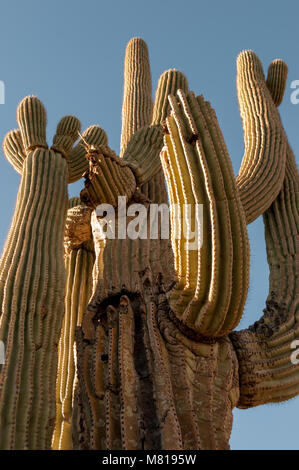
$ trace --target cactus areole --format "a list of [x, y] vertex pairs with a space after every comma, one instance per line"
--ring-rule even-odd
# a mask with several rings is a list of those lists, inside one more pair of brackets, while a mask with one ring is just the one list
[[[134, 38], [128, 44], [125, 55], [121, 144], [119, 157], [110, 149], [105, 131], [97, 126], [89, 127], [74, 146], [81, 129], [77, 118], [68, 115], [60, 121], [50, 150], [45, 138], [46, 114], [42, 103], [34, 96], [25, 98], [18, 107], [17, 118], [19, 128], [8, 133], [3, 142], [3, 153], [21, 177], [15, 212], [0, 263], [0, 342], [5, 345], [5, 361], [0, 366], [0, 449], [107, 449], [116, 450], [229, 449], [233, 407], [245, 408], [287, 400], [299, 394], [299, 364], [291, 359], [291, 344], [299, 338], [299, 275], [299, 174], [277, 109], [283, 98], [287, 75], [287, 65], [280, 59], [271, 62], [266, 79], [259, 58], [251, 51], [242, 51], [237, 60], [237, 89], [243, 127], [245, 151], [238, 176], [234, 176], [231, 161], [214, 111], [209, 102], [189, 90], [186, 77], [177, 70], [167, 70], [161, 75], [153, 102], [150, 69], [147, 46], [141, 38]], [[263, 316], [246, 330], [236, 331], [244, 310], [249, 281], [249, 246], [246, 225], [263, 215], [268, 261], [270, 270], [269, 291]], [[158, 237], [104, 237], [102, 228], [103, 216], [96, 211], [100, 204], [116, 213], [115, 230], [123, 222], [128, 229], [135, 215], [137, 203], [148, 215], [152, 204], [170, 206], [170, 238], [162, 236], [162, 219], [146, 218], [145, 226], [147, 235], [158, 222]], [[67, 184], [83, 178], [80, 197], [67, 199]], [[201, 226], [196, 249], [188, 249], [192, 226]], [[121, 220], [118, 203], [121, 198], [125, 205], [126, 221]], [[183, 207], [190, 207], [186, 232]], [[197, 206], [204, 208], [199, 218]]]

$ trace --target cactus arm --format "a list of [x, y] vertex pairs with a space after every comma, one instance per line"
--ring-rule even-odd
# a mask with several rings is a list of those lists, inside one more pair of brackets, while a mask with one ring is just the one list
[[[152, 125], [163, 125], [163, 123], [170, 110], [170, 106], [168, 100], [168, 95], [176, 93], [178, 89], [182, 89], [184, 92], [188, 92], [188, 83], [186, 78], [182, 72], [174, 69], [170, 69], [165, 71], [160, 77], [156, 88], [153, 112]], [[160, 155], [156, 154], [156, 158], [159, 158], [159, 170], [151, 179], [148, 183], [143, 185], [141, 190], [144, 195], [152, 201], [156, 203], [168, 203], [168, 197], [165, 184], [165, 177], [161, 166]], [[152, 164], [152, 168], [156, 167]]]
[[[160, 157], [160, 152], [163, 146], [163, 137], [161, 124], [165, 119], [170, 109], [168, 98], [168, 94], [175, 94], [178, 89], [182, 89], [184, 91], [188, 91], [188, 85], [186, 77], [179, 71], [174, 69], [165, 71], [160, 77], [155, 95], [152, 124], [150, 126], [139, 129], [131, 138], [124, 152], [123, 157], [126, 162], [134, 172], [137, 181], [137, 185], [141, 186], [153, 179], [156, 175], [157, 181], [152, 183], [151, 186], [155, 186], [157, 191], [159, 190], [161, 179], [159, 172], [162, 173]], [[142, 191], [148, 194], [149, 187], [145, 187]]]
[[92, 291], [92, 272], [94, 261], [94, 252], [90, 222], [90, 209], [81, 205], [79, 198], [72, 198], [69, 202], [69, 206], [65, 234], [65, 255], [66, 279], [65, 314], [63, 321], [58, 349], [58, 372], [56, 386], [56, 401], [57, 407], [55, 428], [52, 441], [52, 448], [58, 450], [69, 450], [73, 448], [72, 437], [72, 422], [73, 392], [76, 382], [74, 349], [75, 345], [75, 328], [80, 325]]
[[70, 115], [62, 118], [58, 124], [55, 135], [54, 135], [52, 148], [55, 152], [60, 153], [65, 157], [63, 158], [68, 158], [72, 151], [74, 142], [76, 141], [81, 130], [81, 122], [75, 117]]
[[140, 38], [132, 38], [128, 43], [125, 54], [124, 67], [124, 86], [123, 95], [122, 118], [121, 145], [120, 156], [122, 157], [131, 138], [139, 129], [150, 124], [152, 117], [153, 108], [152, 95], [151, 74], [147, 44]]
[[19, 174], [22, 174], [23, 163], [26, 157], [25, 151], [23, 145], [21, 134], [18, 128], [14, 130], [9, 132], [5, 136], [3, 143], [3, 152], [8, 161]]
[[270, 66], [267, 83], [266, 83], [261, 63], [257, 56], [251, 51], [244, 51], [239, 56], [237, 62], [237, 87], [239, 103], [243, 124], [245, 151], [237, 179], [237, 184], [242, 202], [246, 215], [247, 223], [251, 223], [269, 207], [280, 191], [284, 176], [287, 146], [287, 140], [275, 105], [276, 101], [282, 99], [288, 69], [284, 63]]
[[[208, 104], [200, 97], [196, 99], [192, 93], [185, 94], [179, 90], [176, 99], [170, 95], [172, 111], [166, 121], [169, 134], [165, 134], [165, 149], [161, 154], [162, 162], [169, 190], [171, 203], [180, 206], [181, 215], [172, 217], [172, 240], [177, 278], [177, 283], [169, 295], [170, 308], [180, 321], [201, 335], [207, 337], [217, 337], [222, 336], [233, 330], [238, 323], [242, 314], [248, 287], [248, 277], [249, 251], [245, 219], [235, 182], [231, 165], [217, 121]], [[187, 250], [187, 235], [182, 233], [180, 238], [175, 237], [184, 228], [183, 207], [186, 203], [191, 205], [191, 227], [198, 223], [198, 249]], [[195, 204], [203, 204], [203, 232], [198, 212], [195, 209]]]
[[[154, 202], [160, 203], [168, 201], [159, 155], [162, 147], [162, 140], [157, 128], [165, 118], [169, 109], [167, 97], [169, 93], [174, 93], [180, 88], [185, 90], [188, 86], [186, 78], [177, 70], [167, 70], [160, 78], [156, 92], [154, 106], [152, 101], [151, 90], [151, 76], [147, 46], [141, 38], [133, 38], [127, 45], [125, 56], [124, 73], [124, 84], [122, 118], [121, 150], [119, 155], [126, 159], [135, 173], [138, 186], [142, 186], [141, 191], [145, 196]], [[153, 132], [157, 133], [157, 140], [149, 153], [148, 142]], [[138, 156], [134, 148], [137, 143], [141, 151]]]
[[269, 90], [274, 103], [277, 107], [281, 104], [284, 94], [286, 86], [288, 72], [288, 68], [286, 63], [280, 59], [275, 59], [270, 65], [268, 69], [267, 78], [266, 83]]
[[168, 98], [169, 94], [175, 95], [179, 89], [186, 93], [187, 93], [188, 89], [188, 83], [187, 79], [183, 73], [178, 70], [174, 69], [170, 69], [163, 72], [159, 79], [155, 94], [154, 106], [153, 111], [152, 125], [157, 125], [163, 123], [167, 117], [171, 109], [171, 107]]
[[261, 319], [248, 329], [232, 333], [231, 338], [239, 360], [240, 388], [240, 398], [238, 406], [243, 409], [267, 403], [284, 401], [299, 394], [299, 365], [291, 362], [292, 342], [299, 339], [299, 279], [298, 275], [299, 263], [299, 176], [294, 157], [290, 152], [287, 159], [285, 179], [280, 193], [269, 209], [264, 214], [265, 233], [268, 261], [270, 270], [269, 293], [264, 314]]
[[[0, 418], [1, 428], [0, 449], [42, 448], [48, 447], [55, 414], [55, 405], [52, 400], [55, 378], [52, 369], [56, 354], [56, 343], [59, 333], [58, 324], [63, 312], [63, 297], [64, 269], [60, 259], [63, 255], [62, 248], [62, 237], [65, 212], [67, 170], [65, 161], [58, 155], [51, 151], [42, 151], [36, 150], [26, 158], [16, 208], [19, 212], [19, 216], [10, 229], [13, 234], [10, 250], [4, 253], [1, 262], [2, 266], [10, 258], [9, 267], [6, 277], [1, 279], [2, 312], [0, 322], [0, 336], [6, 347], [6, 359], [0, 374]], [[31, 420], [32, 409], [40, 419]]]
[[85, 143], [96, 146], [104, 145], [108, 145], [108, 139], [106, 134], [104, 130], [98, 126], [94, 125], [86, 129], [82, 136], [84, 140], [80, 139], [77, 145], [73, 149], [68, 158], [68, 173], [69, 171], [68, 183], [72, 183], [80, 179], [87, 170], [88, 172], [88, 162], [86, 158], [86, 152]]
[[161, 126], [151, 126], [142, 128], [136, 132], [130, 140], [124, 154], [123, 159], [132, 170], [134, 173], [136, 180], [137, 186], [141, 186], [151, 180], [161, 169], [160, 152], [163, 146], [163, 135]]
[[4, 342], [6, 349], [5, 363], [0, 369], [0, 424], [1, 428], [0, 449], [50, 449], [52, 435], [55, 423], [55, 382], [57, 370], [57, 349], [64, 310], [65, 268], [63, 258], [63, 239], [67, 206], [68, 160], [81, 123], [74, 116], [67, 116], [59, 122], [52, 149], [48, 149], [46, 138], [46, 112], [41, 102], [35, 97], [26, 97], [20, 104], [17, 111], [19, 129], [8, 134], [4, 142], [6, 156], [12, 164], [22, 175], [16, 206], [11, 226], [0, 263], [0, 339]]
[[63, 288], [64, 278], [63, 255], [63, 229], [66, 212], [67, 182], [67, 167], [66, 160], [52, 150], [47, 150], [45, 139], [45, 112], [41, 103], [36, 98], [28, 97], [20, 104], [18, 110], [19, 124], [26, 155], [22, 169], [22, 175], [15, 212], [8, 238], [1, 260], [0, 299], [1, 303], [0, 336], [6, 347], [6, 359], [0, 373], [0, 421], [1, 425], [0, 448], [5, 449], [42, 448], [49, 447], [55, 412], [55, 391], [55, 373], [56, 347], [63, 310]]
[[[88, 169], [88, 162], [86, 158], [86, 151], [85, 147], [86, 143], [90, 145], [107, 145], [108, 140], [105, 131], [99, 127], [94, 125], [85, 130], [82, 137], [74, 148], [73, 143], [77, 140], [81, 127], [80, 122], [73, 116], [65, 116], [59, 123], [57, 127], [57, 131], [54, 137], [52, 147], [55, 151], [60, 152], [67, 158], [68, 170], [68, 183], [73, 183], [80, 179]], [[26, 155], [20, 130], [16, 130], [8, 132], [3, 141], [3, 149], [4, 155], [18, 173], [22, 174], [22, 168]]]
[[85, 187], [80, 194], [81, 200], [87, 205], [94, 209], [100, 204], [110, 204], [114, 207], [118, 206], [118, 196], [125, 196], [129, 200], [135, 191], [136, 187], [136, 181], [133, 172], [123, 159], [119, 158], [108, 146], [103, 145], [90, 150], [87, 154], [89, 161], [89, 169], [85, 175]]

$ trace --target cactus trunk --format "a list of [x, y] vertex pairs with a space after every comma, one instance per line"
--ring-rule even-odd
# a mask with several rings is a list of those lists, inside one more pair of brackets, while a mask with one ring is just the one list
[[0, 374], [0, 449], [39, 449], [50, 448], [55, 416], [55, 381], [57, 366], [57, 348], [64, 309], [64, 291], [65, 273], [63, 259], [63, 240], [67, 203], [67, 161], [50, 150], [35, 150], [28, 155], [23, 165], [23, 172], [14, 215], [8, 238], [1, 261], [0, 299], [1, 303], [0, 338], [5, 344], [6, 359]]

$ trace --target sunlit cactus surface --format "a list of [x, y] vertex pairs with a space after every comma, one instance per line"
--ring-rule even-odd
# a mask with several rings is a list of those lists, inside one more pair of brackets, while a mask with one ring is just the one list
[[[283, 128], [277, 107], [282, 102], [287, 76], [287, 66], [280, 58], [271, 62], [266, 78], [259, 58], [251, 51], [242, 51], [237, 59], [237, 90], [244, 134], [244, 155], [236, 178], [214, 109], [204, 97], [189, 90], [187, 79], [179, 70], [171, 69], [161, 74], [153, 100], [151, 75], [147, 46], [141, 38], [132, 38], [125, 51], [122, 123], [119, 157], [109, 146], [106, 132], [94, 124], [81, 134], [81, 124], [75, 116], [65, 116], [59, 123], [51, 148], [46, 141], [46, 111], [37, 96], [27, 96], [17, 109], [18, 128], [6, 134], [3, 145], [4, 155], [21, 177], [15, 210], [0, 262], [0, 339], [5, 346], [5, 362], [0, 367], [0, 449], [148, 449], [229, 449], [233, 407], [245, 408], [287, 400], [299, 394], [299, 365], [291, 361], [291, 346], [299, 337], [299, 180], [295, 159]], [[262, 317], [246, 330], [235, 331], [243, 315], [249, 284], [249, 246], [247, 225], [263, 215], [269, 270], [269, 292]], [[82, 189], [77, 198], [68, 198], [67, 185], [81, 179]], [[116, 237], [108, 237], [104, 229], [108, 211], [117, 217], [111, 219]], [[169, 237], [164, 236], [163, 209], [169, 216], [170, 226]], [[141, 208], [146, 217], [136, 224], [136, 210]], [[190, 233], [194, 235], [195, 248], [190, 246]], [[156, 217], [151, 217], [153, 207], [157, 208]], [[143, 237], [137, 233], [143, 223]], [[127, 236], [119, 236], [123, 228]]]

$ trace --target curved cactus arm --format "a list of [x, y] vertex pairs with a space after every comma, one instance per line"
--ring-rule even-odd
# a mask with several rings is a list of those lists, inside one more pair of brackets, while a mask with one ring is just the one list
[[66, 158], [68, 158], [72, 151], [74, 143], [77, 139], [81, 130], [81, 122], [75, 117], [70, 115], [62, 118], [59, 122], [57, 126], [56, 132], [53, 139], [53, 144], [51, 148], [56, 152], [60, 153]]
[[58, 349], [58, 371], [56, 387], [56, 420], [52, 443], [52, 449], [69, 450], [73, 448], [72, 437], [72, 423], [73, 393], [77, 379], [75, 371], [75, 359], [74, 355], [75, 341], [75, 329], [80, 325], [92, 291], [92, 271], [95, 257], [90, 223], [91, 209], [81, 205], [79, 197], [70, 199], [65, 232], [65, 248], [66, 254], [65, 258], [66, 276], [65, 315], [63, 320]]
[[266, 83], [272, 97], [274, 104], [278, 107], [282, 102], [286, 86], [288, 71], [288, 66], [283, 60], [279, 59], [273, 60], [268, 69], [267, 78]]
[[[192, 92], [186, 95], [179, 89], [176, 98], [170, 95], [171, 113], [166, 120], [167, 129], [165, 137], [165, 147], [161, 154], [162, 162], [173, 210], [172, 217], [172, 240], [177, 278], [177, 283], [169, 294], [170, 308], [181, 322], [201, 335], [207, 337], [217, 337], [222, 336], [233, 330], [241, 318], [248, 288], [249, 252], [245, 216], [236, 186], [232, 168], [216, 116], [201, 96], [196, 99]], [[189, 238], [196, 226], [195, 241], [198, 246], [192, 249]], [[202, 220], [199, 212], [196, 205], [202, 205]], [[190, 212], [186, 214], [186, 205], [190, 205]]]
[[123, 159], [120, 158], [107, 146], [102, 145], [98, 147], [91, 147], [87, 152], [87, 157], [89, 161], [89, 169], [85, 175], [85, 188], [81, 191], [80, 196], [83, 203], [94, 209], [100, 204], [110, 204], [114, 207], [118, 206], [118, 196], [125, 196], [129, 200], [135, 191], [136, 187], [136, 181], [132, 171]]
[[132, 136], [124, 153], [123, 159], [133, 171], [136, 178], [136, 182], [139, 187], [151, 180], [161, 169], [160, 153], [163, 146], [163, 135], [161, 126], [156, 125], [142, 128]]
[[[277, 196], [281, 188], [284, 176], [287, 145], [287, 141], [275, 103], [277, 99], [282, 99], [283, 91], [285, 84], [287, 68], [285, 64], [279, 66], [285, 72], [280, 75], [280, 81], [274, 79], [278, 70], [277, 65], [270, 66], [267, 85], [266, 83], [261, 62], [253, 51], [243, 51], [237, 58], [237, 87], [239, 103], [243, 124], [245, 151], [237, 180], [237, 184], [248, 224], [252, 222], [266, 210]], [[274, 87], [277, 91], [277, 96], [273, 93]], [[272, 97], [268, 87], [272, 89]], [[280, 83], [279, 90], [276, 85]]]
[[17, 129], [8, 132], [5, 137], [3, 143], [3, 152], [8, 161], [19, 174], [22, 174], [23, 163], [26, 157], [25, 151], [23, 145], [21, 134], [19, 129]]
[[22, 100], [17, 109], [17, 120], [20, 130], [22, 140], [26, 155], [28, 155], [32, 149], [43, 148], [47, 149], [48, 147], [46, 140], [46, 126], [47, 120], [45, 108], [40, 100], [34, 96], [27, 96]]
[[84, 131], [82, 137], [77, 144], [73, 149], [68, 157], [68, 168], [69, 174], [68, 179], [68, 183], [72, 183], [77, 181], [82, 178], [84, 173], [87, 171], [89, 166], [86, 157], [86, 144], [95, 146], [96, 147], [102, 145], [108, 145], [108, 139], [106, 134], [104, 130], [98, 126], [92, 125]]
[[140, 38], [137, 37], [130, 40], [126, 48], [124, 64], [124, 84], [123, 95], [122, 118], [122, 125], [120, 151], [120, 156], [122, 157], [131, 138], [138, 130], [145, 126], [148, 126], [151, 122], [153, 109], [152, 92], [151, 75], [148, 50], [146, 43]]
[[18, 120], [26, 157], [22, 167], [22, 176], [14, 215], [10, 230], [0, 263], [0, 339], [4, 342], [6, 350], [5, 362], [0, 371], [0, 449], [42, 449], [49, 448], [55, 419], [55, 383], [57, 360], [57, 346], [63, 313], [64, 289], [63, 236], [67, 204], [67, 162], [60, 154], [46, 148], [45, 132], [46, 114], [41, 102], [36, 97], [27, 97], [18, 106]]
[[248, 329], [232, 333], [231, 338], [239, 360], [240, 390], [239, 408], [246, 408], [272, 402], [280, 402], [291, 398], [299, 394], [299, 366], [294, 347], [298, 349], [299, 333], [299, 188], [299, 175], [293, 155], [289, 153], [287, 158], [285, 179], [280, 193], [269, 209], [264, 213], [265, 234], [268, 260], [270, 271], [269, 294], [264, 313], [261, 319]]
[[[57, 152], [61, 153], [67, 159], [68, 169], [68, 183], [72, 183], [80, 179], [88, 169], [88, 162], [86, 158], [86, 144], [96, 146], [107, 145], [108, 141], [105, 131], [98, 126], [94, 125], [85, 130], [77, 145], [73, 147], [74, 142], [77, 140], [81, 127], [79, 120], [73, 116], [65, 116], [58, 124], [56, 133], [53, 140], [53, 144], [52, 148]], [[3, 149], [4, 155], [18, 173], [22, 174], [22, 169], [26, 154], [20, 130], [16, 129], [7, 133], [3, 142]]]

